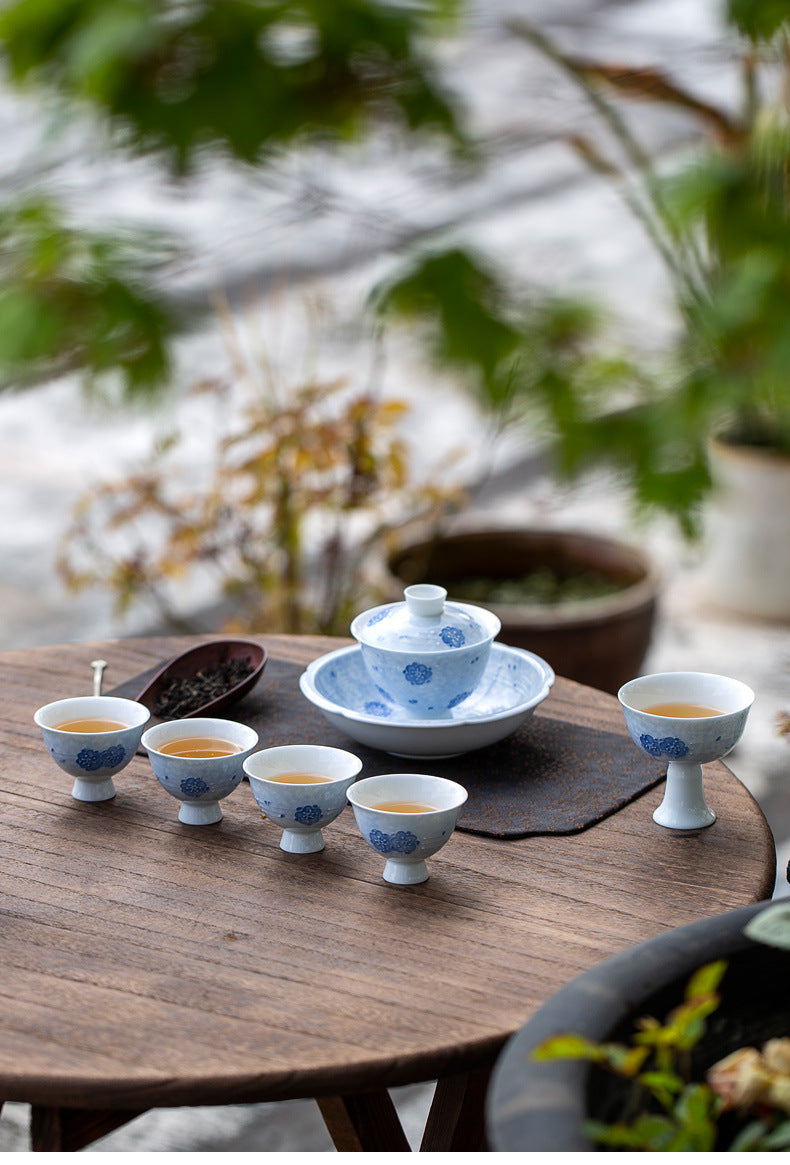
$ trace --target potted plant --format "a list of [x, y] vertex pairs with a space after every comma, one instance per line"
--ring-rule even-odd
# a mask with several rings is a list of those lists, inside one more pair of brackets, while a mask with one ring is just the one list
[[539, 528], [491, 526], [449, 533], [440, 528], [406, 541], [401, 531], [387, 561], [398, 590], [412, 583], [430, 581], [440, 584], [456, 599], [478, 603], [493, 611], [501, 621], [500, 641], [538, 653], [562, 676], [614, 693], [638, 672], [650, 643], [655, 618], [660, 581], [649, 557], [634, 546], [590, 532]]
[[[497, 275], [457, 253], [429, 256], [387, 289], [381, 300], [385, 309], [422, 318], [433, 353], [465, 374], [484, 402], [507, 421], [547, 420], [559, 471], [575, 474], [604, 461], [615, 466], [641, 508], [673, 512], [686, 534], [707, 536], [709, 586], [715, 599], [740, 610], [781, 618], [790, 615], [790, 437], [790, 329], [785, 308], [790, 288], [790, 225], [786, 177], [790, 146], [790, 122], [783, 100], [790, 74], [790, 2], [729, 0], [724, 9], [741, 85], [741, 100], [731, 108], [707, 100], [658, 69], [582, 59], [565, 52], [524, 19], [511, 21], [513, 33], [556, 63], [581, 88], [600, 117], [605, 136], [596, 140], [574, 133], [568, 140], [590, 166], [618, 186], [667, 266], [678, 309], [677, 339], [659, 359], [612, 357], [594, 311], [553, 298], [519, 300]], [[649, 100], [685, 111], [707, 134], [669, 174], [648, 155], [621, 109], [621, 99]]]
[[[574, 60], [520, 21], [512, 29], [551, 56], [584, 88], [617, 143], [617, 155], [578, 135], [572, 143], [592, 166], [619, 182], [666, 262], [676, 289], [680, 323], [678, 343], [659, 368], [609, 351], [591, 309], [550, 295], [517, 292], [468, 251], [453, 246], [421, 257], [407, 273], [392, 280], [379, 302], [391, 309], [424, 316], [443, 365], [461, 369], [503, 423], [544, 421], [557, 449], [557, 469], [575, 474], [601, 461], [615, 464], [641, 505], [670, 510], [689, 532], [699, 527], [699, 506], [718, 471], [709, 464], [708, 438], [723, 431], [725, 448], [746, 437], [789, 447], [786, 299], [790, 274], [785, 178], [790, 132], [781, 102], [771, 100], [788, 66], [783, 48], [790, 19], [789, 0], [728, 0], [729, 31], [739, 38], [744, 100], [734, 112], [704, 100], [657, 71]], [[213, 145], [246, 164], [262, 164], [285, 145], [352, 136], [383, 112], [407, 134], [427, 130], [456, 145], [469, 143], [428, 50], [437, 18], [456, 7], [451, 3], [410, 6], [351, 3], [331, 6], [222, 4], [149, 6], [97, 5], [77, 0], [68, 9], [17, 0], [2, 11], [0, 37], [10, 76], [21, 85], [52, 87], [71, 109], [89, 103], [108, 129], [107, 147], [158, 153], [183, 174]], [[4, 323], [0, 371], [19, 382], [36, 369], [88, 364], [98, 372], [126, 367], [129, 387], [167, 378], [166, 341], [173, 325], [153, 294], [154, 275], [137, 253], [135, 263], [111, 252], [106, 235], [86, 244], [86, 231], [58, 229], [62, 219], [42, 206], [25, 204], [0, 224], [7, 255], [0, 315]], [[711, 131], [711, 144], [666, 185], [609, 96], [614, 92], [680, 106]], [[748, 519], [751, 544], [713, 572], [730, 582], [738, 568], [756, 562], [752, 582], [761, 584], [787, 535], [761, 537], [762, 556], [755, 545], [758, 522]], [[770, 607], [764, 594], [756, 600], [762, 612]]]
[[[72, 590], [101, 586], [114, 596], [116, 614], [123, 617], [133, 608], [147, 607], [159, 621], [183, 633], [222, 626], [232, 633], [258, 631], [347, 635], [353, 614], [383, 597], [377, 564], [385, 538], [398, 522], [433, 516], [455, 500], [457, 491], [416, 481], [399, 427], [407, 408], [404, 402], [317, 375], [295, 383], [287, 373], [281, 381], [273, 361], [250, 354], [245, 334], [227, 313], [224, 319], [231, 372], [193, 384], [170, 431], [153, 439], [149, 456], [130, 473], [92, 482], [74, 506], [73, 521], [60, 542], [57, 559], [60, 575]], [[195, 454], [196, 432], [202, 443]]]
[[[790, 1142], [790, 1078], [785, 1060], [788, 1029], [787, 973], [790, 968], [790, 905], [765, 902], [677, 928], [603, 962], [551, 998], [508, 1044], [495, 1069], [488, 1104], [488, 1134], [494, 1150], [592, 1151], [597, 1147], [711, 1151], [726, 1148], [786, 1148]], [[769, 1064], [764, 1061], [766, 1042], [783, 1037], [779, 1078], [768, 1047]]]

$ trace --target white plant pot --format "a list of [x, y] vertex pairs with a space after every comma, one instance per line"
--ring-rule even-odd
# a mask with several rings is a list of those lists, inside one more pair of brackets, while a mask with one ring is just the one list
[[742, 614], [779, 620], [790, 619], [790, 459], [765, 449], [727, 444], [713, 439], [709, 446], [710, 465], [714, 486], [706, 518], [706, 587], [712, 600], [723, 607]]

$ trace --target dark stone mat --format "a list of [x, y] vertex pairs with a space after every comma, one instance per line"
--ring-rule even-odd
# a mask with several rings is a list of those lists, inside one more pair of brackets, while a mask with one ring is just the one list
[[[364, 762], [363, 776], [402, 771], [418, 771], [451, 778], [466, 786], [470, 795], [458, 819], [459, 830], [505, 839], [541, 834], [566, 834], [579, 832], [608, 816], [662, 780], [666, 771], [644, 756], [626, 736], [591, 729], [541, 715], [539, 711], [506, 740], [464, 755], [445, 759], [418, 758], [408, 760], [359, 744], [332, 726], [302, 694], [297, 684], [303, 665], [270, 659], [256, 688], [224, 715], [250, 725], [258, 732], [260, 748], [297, 743], [320, 743], [353, 751]], [[107, 694], [136, 698], [158, 666], [123, 683]]]

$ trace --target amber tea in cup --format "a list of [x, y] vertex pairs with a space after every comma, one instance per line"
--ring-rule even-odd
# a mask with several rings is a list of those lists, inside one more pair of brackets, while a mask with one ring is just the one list
[[329, 782], [334, 778], [328, 776], [312, 772], [303, 772], [295, 771], [293, 772], [287, 772], [275, 775], [271, 775], [268, 779], [277, 783], [298, 785], [317, 784]]
[[56, 730], [77, 733], [100, 733], [111, 732], [125, 729], [128, 725], [122, 721], [103, 718], [83, 718], [69, 720], [53, 725]]
[[163, 754], [190, 758], [212, 758], [224, 756], [229, 756], [242, 751], [241, 747], [234, 742], [209, 736], [203, 737], [196, 736], [179, 738], [161, 745], [158, 750]]
[[649, 714], [668, 717], [689, 718], [703, 718], [723, 715], [722, 710], [704, 705], [684, 702], [666, 702], [645, 707], [642, 711]]
[[373, 850], [385, 859], [382, 876], [387, 883], [406, 886], [418, 884], [429, 878], [426, 859], [437, 853], [452, 836], [460, 809], [467, 799], [467, 790], [461, 785], [448, 779], [427, 774], [397, 773], [364, 778], [349, 788], [347, 796], [352, 805], [357, 825], [363, 837]]
[[381, 811], [396, 813], [412, 813], [435, 812], [438, 808], [437, 806], [419, 801], [392, 800], [377, 803], [371, 807]]

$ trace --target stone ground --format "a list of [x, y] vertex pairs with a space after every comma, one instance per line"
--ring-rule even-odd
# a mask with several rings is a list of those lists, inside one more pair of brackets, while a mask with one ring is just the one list
[[[404, 244], [437, 231], [468, 235], [496, 258], [508, 258], [515, 277], [594, 290], [615, 308], [624, 334], [657, 347], [672, 326], [660, 269], [613, 191], [586, 173], [557, 138], [565, 129], [588, 125], [589, 115], [549, 67], [502, 30], [505, 15], [529, 15], [574, 47], [637, 64], [659, 60], [707, 96], [727, 97], [732, 83], [728, 53], [716, 31], [714, 3], [704, 0], [491, 0], [475, 5], [469, 33], [447, 52], [448, 75], [465, 79], [475, 127], [487, 143], [488, 163], [482, 174], [451, 178], [432, 154], [413, 152], [406, 161], [389, 143], [374, 144], [343, 163], [324, 156], [302, 155], [265, 178], [208, 167], [187, 192], [146, 167], [111, 166], [78, 130], [49, 143], [50, 167], [73, 202], [102, 217], [108, 207], [185, 230], [186, 244], [178, 265], [168, 273], [168, 290], [183, 301], [204, 307], [210, 286], [221, 285], [236, 303], [254, 302], [254, 316], [285, 368], [313, 337], [314, 319], [302, 309], [306, 293], [324, 304], [322, 372], [345, 372], [370, 360], [368, 337], [356, 323], [358, 305]], [[520, 457], [532, 442], [516, 435], [481, 446], [479, 417], [452, 384], [427, 374], [407, 342], [391, 341], [381, 373], [383, 390], [407, 397], [414, 405], [407, 433], [419, 463], [431, 464], [460, 443], [466, 448], [458, 471], [473, 479], [490, 463], [494, 476], [464, 521], [541, 522], [623, 535], [648, 547], [664, 577], [659, 623], [643, 670], [703, 669], [738, 676], [758, 694], [743, 740], [727, 761], [760, 802], [778, 841], [778, 895], [788, 890], [782, 873], [790, 856], [790, 806], [786, 788], [788, 746], [775, 734], [775, 715], [790, 703], [790, 626], [737, 617], [715, 608], [707, 592], [704, 546], [688, 547], [663, 523], [634, 527], [615, 481], [599, 476], [574, 488], [559, 487], [550, 476], [519, 471]], [[79, 491], [133, 464], [181, 413], [181, 388], [224, 364], [222, 338], [210, 315], [203, 326], [180, 344], [173, 394], [157, 411], [119, 415], [88, 406], [73, 383], [64, 381], [0, 401], [0, 612], [0, 649], [141, 633], [152, 624], [150, 611], [119, 623], [105, 596], [67, 596], [53, 571], [53, 552]], [[332, 1151], [313, 1102], [287, 1104], [151, 1112], [87, 1151]], [[0, 163], [0, 190], [40, 154], [35, 117], [24, 105], [0, 94], [0, 123], [10, 147]], [[690, 138], [688, 123], [639, 111], [641, 129], [652, 149], [667, 152]], [[0, 1117], [0, 1152], [26, 1152], [28, 1109], [9, 1103]], [[408, 1134], [417, 1145], [431, 1087], [415, 1086], [395, 1094]], [[197, 464], [205, 451], [197, 438], [187, 449]], [[186, 601], [198, 606], [211, 596], [198, 588]], [[279, 285], [279, 297], [260, 297]]]

